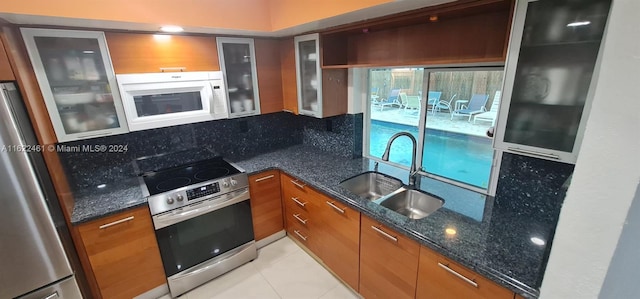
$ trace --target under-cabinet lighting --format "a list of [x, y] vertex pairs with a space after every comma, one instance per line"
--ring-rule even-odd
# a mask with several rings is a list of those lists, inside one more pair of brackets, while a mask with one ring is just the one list
[[589, 21], [576, 21], [578, 22], [574, 22], [567, 24], [567, 27], [572, 27], [585, 26], [591, 24], [591, 22]]
[[457, 234], [457, 233], [456, 229], [452, 228], [446, 228], [445, 231], [446, 234], [452, 236]]
[[83, 53], [86, 54], [93, 54], [96, 53], [92, 50], [84, 50]]
[[181, 32], [184, 30], [182, 27], [173, 25], [166, 25], [161, 27], [160, 26], [160, 30], [164, 32], [176, 33]]
[[171, 35], [161, 34], [154, 34], [153, 36], [154, 40], [161, 42], [169, 41], [171, 39]]
[[108, 185], [104, 184], [101, 184], [97, 186], [98, 189], [102, 189], [106, 187]]
[[536, 245], [543, 246], [547, 243], [544, 240], [538, 237], [531, 237], [530, 241]]

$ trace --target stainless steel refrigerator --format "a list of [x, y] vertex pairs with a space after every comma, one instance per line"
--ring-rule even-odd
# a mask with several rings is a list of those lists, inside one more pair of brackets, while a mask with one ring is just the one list
[[0, 90], [0, 298], [36, 298], [41, 299], [67, 298], [74, 299], [82, 296], [68, 257], [74, 255], [73, 247], [68, 244], [68, 232], [49, 176], [41, 154], [36, 148], [30, 148], [26, 146], [38, 144], [23, 102], [14, 83], [0, 83]]

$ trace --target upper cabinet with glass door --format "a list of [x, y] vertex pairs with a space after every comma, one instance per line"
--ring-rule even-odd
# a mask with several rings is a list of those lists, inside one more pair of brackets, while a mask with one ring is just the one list
[[298, 106], [298, 113], [319, 118], [343, 114], [347, 112], [347, 69], [321, 69], [320, 40], [319, 34], [311, 34], [307, 35], [294, 37], [296, 67]]
[[260, 114], [260, 103], [259, 96], [255, 54], [254, 40], [250, 38], [235, 38], [217, 37], [217, 46], [221, 70], [223, 71], [228, 94], [230, 118], [247, 116]]
[[23, 28], [21, 31], [44, 98], [47, 109], [59, 142], [75, 140], [128, 132], [122, 104], [118, 93], [113, 70], [103, 32]]
[[523, 0], [517, 2], [516, 12], [512, 31], [505, 76], [503, 99], [497, 126], [495, 147], [531, 156], [575, 164], [592, 97], [594, 75], [611, 1], [607, 0]]

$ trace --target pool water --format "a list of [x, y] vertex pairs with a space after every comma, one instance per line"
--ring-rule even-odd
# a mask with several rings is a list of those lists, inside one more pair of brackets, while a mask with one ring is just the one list
[[[423, 167], [427, 172], [475, 186], [486, 189], [488, 186], [493, 156], [492, 140], [487, 138], [431, 129], [427, 129], [425, 133], [425, 144], [423, 154]], [[396, 133], [403, 131], [409, 132], [418, 140], [418, 127], [375, 120], [371, 120], [370, 139], [370, 156], [381, 158], [390, 137]], [[412, 151], [411, 141], [405, 137], [399, 137], [392, 146], [389, 160], [410, 167]]]

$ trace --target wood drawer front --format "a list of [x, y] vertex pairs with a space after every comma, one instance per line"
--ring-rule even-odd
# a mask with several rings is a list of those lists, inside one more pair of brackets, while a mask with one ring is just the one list
[[149, 210], [145, 206], [80, 225], [78, 229], [87, 253], [90, 263], [103, 298], [131, 298], [154, 288], [166, 282], [165, 276]]
[[249, 183], [254, 233], [256, 241], [260, 240], [284, 229], [283, 209], [280, 188], [280, 175], [278, 170], [272, 170], [249, 176]]
[[330, 269], [355, 290], [359, 289], [359, 265], [360, 243], [360, 212], [352, 209], [340, 202], [324, 197], [320, 203], [321, 217], [321, 259]]
[[[160, 38], [152, 34], [106, 32], [105, 34], [115, 74], [140, 73], [154, 73], [161, 72], [161, 68], [185, 68], [184, 71], [216, 71], [220, 70], [218, 58], [216, 41], [214, 36], [165, 35]], [[177, 69], [168, 69], [172, 72], [181, 71]]]
[[310, 201], [310, 197], [317, 197], [318, 193], [312, 189], [308, 185], [301, 181], [284, 174], [283, 173], [281, 182], [283, 191], [295, 197], [302, 197], [307, 196]]
[[[398, 233], [363, 215], [361, 219], [361, 239], [360, 266], [360, 294], [366, 298], [414, 298], [416, 286], [420, 245], [416, 242]], [[372, 226], [381, 230], [390, 236], [387, 236], [373, 229]], [[390, 239], [394, 237], [397, 241]]]
[[420, 250], [420, 257], [418, 281], [418, 286], [416, 297], [425, 299], [432, 298], [453, 299], [458, 298], [481, 299], [510, 299], [515, 297], [513, 292], [502, 287], [474, 272], [450, 260], [428, 248], [422, 246]]

